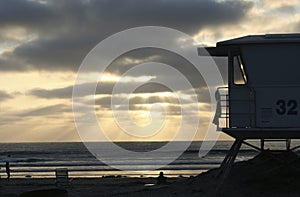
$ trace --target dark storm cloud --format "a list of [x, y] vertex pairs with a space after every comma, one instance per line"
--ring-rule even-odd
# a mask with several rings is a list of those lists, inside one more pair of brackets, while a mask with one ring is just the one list
[[[230, 23], [238, 21], [245, 13], [249, 9], [251, 5], [249, 2], [233, 1], [228, 1], [218, 2], [210, 0], [203, 0], [199, 1], [189, 0], [181, 1], [183, 0], [161, 0], [143, 1], [137, 0], [117, 1], [119, 2], [107, 0], [108, 1], [101, 1], [98, 5], [102, 7], [101, 18], [107, 21], [118, 21], [122, 22], [126, 21], [126, 24], [142, 25], [146, 23], [148, 25], [159, 25], [171, 27], [192, 34], [197, 32], [202, 27], [206, 25], [218, 25], [230, 22]], [[114, 11], [112, 15], [110, 11]]]
[[[19, 26], [27, 29], [29, 33], [33, 33], [37, 32], [41, 34], [41, 36], [48, 36], [52, 33], [62, 32], [73, 27], [74, 25], [79, 23], [84, 19], [86, 6], [83, 5], [82, 1], [62, 0], [54, 0], [44, 1], [44, 3], [40, 3], [39, 1], [31, 0], [11, 0], [7, 1], [0, 1], [0, 25], [5, 26]], [[41, 33], [45, 33], [44, 35]]]
[[[226, 23], [232, 23], [241, 19], [252, 5], [252, 3], [244, 1], [223, 1], [203, 0], [199, 1], [191, 0], [154, 0], [150, 1], [136, 0], [124, 0], [120, 1], [102, 0], [57, 0], [43, 1], [46, 3], [39, 3], [38, 1], [20, 0], [0, 1], [0, 25], [18, 25], [26, 28], [29, 27], [41, 32], [60, 30], [61, 31], [69, 29], [76, 30], [83, 32], [97, 30], [101, 30], [106, 33], [130, 27], [142, 25], [160, 25], [172, 27], [190, 33], [196, 33], [200, 27], [207, 25], [218, 25]], [[88, 27], [92, 29], [84, 29]]]
[[[198, 32], [202, 27], [223, 25], [229, 23], [234, 23], [243, 19], [247, 12], [253, 4], [245, 1], [222, 1], [218, 2], [210, 0], [195, 1], [189, 0], [185, 1], [177, 0], [157, 0], [147, 1], [135, 0], [113, 1], [108, 0], [92, 1], [77, 1], [69, 0], [65, 1], [57, 0], [40, 3], [36, 1], [31, 1], [11, 0], [11, 1], [0, 1], [0, 24], [2, 27], [13, 26], [20, 26], [26, 29], [29, 34], [36, 34], [38, 38], [29, 42], [22, 44], [9, 54], [0, 56], [1, 70], [28, 70], [32, 69], [47, 70], [76, 70], [87, 53], [100, 41], [112, 34], [128, 28], [137, 26], [156, 25], [165, 26], [177, 29], [190, 34]], [[15, 59], [22, 60], [23, 64], [18, 64], [19, 68], [11, 65], [16, 65], [3, 60], [8, 55], [13, 56]], [[30, 66], [25, 68], [24, 63]]]
[[0, 102], [5, 101], [9, 99], [13, 98], [13, 96], [5, 91], [1, 90], [0, 91]]
[[1, 55], [0, 57], [0, 71], [22, 71], [31, 70], [30, 66], [24, 64], [24, 63], [20, 57], [16, 57], [15, 55], [10, 52], [7, 52], [3, 54], [1, 59]]
[[14, 0], [10, 0], [8, 1], [0, 1], [0, 25], [3, 26], [11, 26], [15, 25], [29, 27], [33, 27], [36, 25], [40, 25], [42, 21], [48, 20], [54, 17], [54, 12], [55, 11], [45, 5], [38, 3], [34, 1]]

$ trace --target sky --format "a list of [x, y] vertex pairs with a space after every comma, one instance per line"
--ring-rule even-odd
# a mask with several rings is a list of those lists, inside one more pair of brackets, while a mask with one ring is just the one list
[[[72, 110], [72, 91], [78, 69], [88, 52], [101, 41], [111, 35], [130, 28], [142, 26], [161, 26], [176, 29], [191, 36], [200, 43], [206, 46], [214, 46], [217, 41], [253, 34], [280, 33], [298, 33], [300, 29], [300, 0], [294, 0], [287, 1], [275, 0], [232, 1], [226, 0], [124, 0], [120, 1], [104, 0], [9, 0], [0, 2], [0, 104], [0, 142], [47, 142], [80, 141], [74, 122]], [[166, 87], [158, 84], [146, 84], [152, 77], [162, 77], [171, 82], [177, 82], [168, 72], [163, 72], [150, 76], [139, 73], [133, 73], [128, 77], [121, 80], [124, 86], [140, 82], [145, 82], [144, 86], [139, 87], [131, 96], [129, 113], [133, 122], [139, 125], [147, 125], [164, 115], [165, 121], [163, 128], [158, 132], [147, 138], [141, 138], [129, 135], [120, 128], [113, 118], [110, 105], [112, 89], [116, 83], [128, 69], [145, 62], [154, 61], [161, 62], [172, 65], [188, 76], [195, 89], [202, 110], [201, 114], [196, 114], [191, 108], [191, 116], [199, 116], [201, 120], [195, 140], [203, 140], [210, 115], [209, 98], [206, 85], [203, 80], [191, 70], [182, 68], [188, 64], [181, 58], [167, 51], [150, 49], [143, 49], [129, 52], [115, 59], [106, 71], [105, 76], [97, 88], [95, 98], [96, 102], [95, 109], [101, 125], [106, 131], [111, 140], [120, 141], [170, 140], [180, 123], [180, 106], [174, 93]], [[226, 58], [214, 58], [222, 73], [226, 73]], [[160, 106], [150, 114], [149, 110], [154, 103], [164, 107], [165, 113], [161, 112]], [[183, 88], [179, 93], [185, 98], [189, 98], [191, 91]], [[120, 93], [114, 97], [121, 100], [128, 96]], [[123, 106], [119, 106], [118, 113], [126, 115]], [[231, 139], [223, 134], [220, 139]], [[188, 130], [189, 124], [183, 123]]]

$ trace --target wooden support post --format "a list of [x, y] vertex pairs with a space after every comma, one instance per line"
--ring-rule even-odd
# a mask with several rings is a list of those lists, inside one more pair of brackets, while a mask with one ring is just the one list
[[243, 140], [236, 139], [226, 156], [222, 163], [220, 167], [220, 170], [216, 177], [218, 177], [223, 176], [221, 177], [226, 178], [230, 172], [231, 169], [233, 165], [235, 159], [241, 146], [243, 142]]
[[264, 139], [262, 137], [261, 142], [261, 151], [264, 151]]
[[291, 139], [286, 139], [286, 147], [287, 151], [290, 151]]
[[237, 138], [231, 147], [225, 158], [222, 163], [220, 167], [220, 169], [216, 177], [220, 179], [220, 182], [215, 191], [217, 196], [220, 191], [220, 188], [221, 190], [223, 184], [228, 176], [234, 163], [234, 161], [243, 142], [243, 140], [238, 139]]

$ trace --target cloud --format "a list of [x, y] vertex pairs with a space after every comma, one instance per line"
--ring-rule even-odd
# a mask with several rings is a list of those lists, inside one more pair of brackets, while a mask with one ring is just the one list
[[299, 32], [297, 25], [298, 17], [300, 9], [300, 4], [299, 0], [284, 1], [264, 0], [260, 0], [256, 1], [253, 1], [253, 5], [245, 14], [242, 20], [229, 24], [211, 27], [207, 26], [201, 29], [197, 35], [195, 35], [195, 39], [208, 45], [214, 45], [218, 41], [230, 39], [247, 35], [265, 34], [288, 33], [292, 33]]
[[[198, 96], [200, 102], [210, 102], [208, 91], [206, 88], [206, 84], [200, 73], [189, 63], [184, 59], [167, 51], [163, 50], [144, 49], [143, 51], [137, 51], [126, 54], [117, 59], [108, 67], [106, 72], [107, 76], [105, 80], [98, 84], [96, 91], [96, 95], [108, 95], [112, 93], [116, 83], [121, 83], [122, 87], [117, 94], [128, 93], [131, 87], [138, 87], [135, 91], [135, 93], [145, 93], [172, 92], [168, 86], [168, 84], [172, 84], [173, 87], [176, 87], [176, 91], [189, 95], [193, 93], [193, 89]], [[138, 64], [143, 63], [147, 61], [146, 54], [154, 61], [164, 63], [177, 70], [191, 83], [192, 89], [188, 91], [181, 81], [168, 70], [161, 70], [158, 72], [152, 69], [151, 65], [143, 68], [143, 73], [138, 70], [135, 72], [131, 72], [130, 75], [126, 75], [128, 80], [124, 81], [107, 80], [111, 76], [117, 78], [122, 76], [122, 74], [131, 69]], [[28, 92], [28, 94], [39, 98], [50, 99], [71, 99], [72, 95], [73, 86], [65, 86], [67, 87], [48, 89], [37, 88]], [[214, 58], [214, 61], [218, 67], [223, 77], [225, 85], [227, 81], [227, 58]], [[92, 88], [93, 84], [86, 82], [78, 85], [79, 89], [82, 90], [82, 96], [89, 96], [86, 90]], [[159, 84], [159, 82], [152, 82], [151, 78], [160, 81], [162, 78], [165, 84]], [[138, 81], [142, 75], [147, 81]], [[124, 61], [131, 63], [123, 64]], [[147, 77], [150, 72], [151, 76]]]
[[0, 91], [0, 102], [6, 101], [7, 100], [13, 98], [13, 96], [5, 91], [1, 90]]
[[[147, 1], [133, 0], [115, 1], [105, 0], [97, 1], [93, 0], [89, 1], [79, 0], [75, 1], [71, 0], [61, 1], [60, 0], [37, 2], [39, 1], [29, 1], [14, 0], [0, 3], [0, 24], [3, 28], [15, 26], [25, 29], [28, 35], [35, 35], [35, 39], [22, 42], [15, 49], [9, 53], [2, 54], [0, 58], [0, 68], [5, 71], [10, 70], [14, 71], [19, 69], [24, 70], [71, 70], [75, 72], [86, 54], [99, 42], [108, 36], [112, 34], [131, 27], [152, 25], [165, 26], [177, 29], [190, 34], [194, 34], [201, 30], [204, 26], [217, 26], [231, 23], [235, 23], [243, 19], [248, 10], [252, 7], [252, 3], [245, 1], [219, 1], [205, 0], [201, 1], [159, 0]], [[12, 58], [6, 58], [9, 56], [23, 63], [17, 64], [7, 62]]]
[[261, 6], [266, 9], [270, 9], [271, 10], [276, 9], [274, 10], [286, 7], [295, 7], [299, 5], [299, 0], [282, 1], [266, 0], [262, 0], [261, 2]]
[[68, 86], [68, 87], [53, 89], [42, 89], [40, 88], [29, 91], [29, 94], [39, 98], [50, 99], [70, 99], [72, 94], [72, 86]]
[[285, 5], [283, 6], [278, 8], [275, 10], [281, 13], [287, 13], [288, 14], [296, 12], [296, 8], [294, 6], [290, 5]]
[[13, 54], [10, 52], [6, 52], [2, 54], [2, 59], [0, 55], [0, 70], [3, 71], [24, 71], [31, 70], [32, 68], [24, 63], [21, 59], [17, 57]]
[[[102, 29], [102, 32], [111, 32], [111, 30], [122, 29], [139, 25], [158, 25], [171, 26], [180, 30], [191, 33], [197, 32], [202, 25], [213, 24], [218, 25], [239, 20], [243, 17], [245, 12], [252, 6], [252, 3], [245, 1], [218, 1], [206, 0], [198, 1], [188, 0], [184, 1], [178, 0], [155, 0], [151, 1], [131, 0], [118, 1], [102, 0], [92, 0], [88, 1], [82, 0], [51, 0], [40, 3], [39, 1], [21, 0], [13, 0], [0, 3], [1, 11], [0, 24], [4, 26], [9, 26], [13, 25], [28, 28], [32, 28], [36, 31], [43, 32], [49, 31], [50, 33], [77, 28], [79, 33], [87, 31], [86, 27], [93, 27], [90, 31]], [[102, 25], [107, 25], [105, 29]], [[55, 29], [52, 27], [58, 27]]]
[[[197, 32], [203, 26], [212, 24], [217, 25], [240, 20], [241, 19], [236, 17], [243, 17], [244, 13], [251, 7], [251, 3], [242, 1], [213, 1], [209, 0], [197, 1], [189, 0], [185, 1], [177, 0], [161, 0], [147, 1], [131, 0], [119, 2], [117, 3], [109, 0], [101, 2], [102, 11], [101, 16], [107, 21], [114, 21], [125, 22], [125, 24], [144, 25], [145, 23], [148, 25], [160, 25], [172, 27], [182, 31], [187, 32], [192, 34]], [[114, 14], [109, 13], [114, 10]]]
[[33, 109], [30, 109], [23, 112], [18, 113], [15, 115], [22, 117], [34, 117], [53, 116], [61, 116], [65, 113], [70, 113], [71, 111], [71, 106], [70, 106], [63, 104], [56, 104], [58, 105], [53, 105], [49, 106], [41, 107]]
[[36, 1], [30, 1], [24, 0], [26, 1], [18, 0], [11, 0], [6, 2], [1, 0], [0, 5], [0, 22], [1, 26], [13, 26], [11, 25], [18, 26], [33, 27], [37, 28], [37, 25], [41, 25], [50, 18], [54, 17], [54, 10], [52, 10], [44, 4], [42, 4]]
[[[6, 109], [5, 111], [1, 112], [1, 117], [0, 122], [2, 126], [8, 125], [7, 126], [9, 127], [15, 125], [22, 125], [26, 127], [30, 127], [31, 126], [32, 128], [28, 128], [29, 130], [38, 125], [39, 124], [43, 124], [43, 122], [53, 121], [55, 123], [51, 126], [53, 126], [56, 124], [66, 123], [68, 124], [73, 123], [73, 119], [70, 115], [72, 111], [71, 109], [71, 105], [61, 104], [55, 104], [57, 105], [53, 105], [34, 107], [30, 108], [21, 110], [19, 109]], [[48, 125], [42, 125], [45, 126], [50, 126]]]
[[126, 106], [129, 105], [129, 108], [134, 110], [134, 109], [130, 107], [137, 106], [153, 104], [157, 104], [157, 103], [161, 104], [176, 105], [178, 104], [178, 99], [174, 96], [176, 95], [171, 96], [170, 92], [165, 92], [167, 96], [162, 96], [163, 92], [158, 92], [160, 93], [142, 94], [132, 94], [129, 100], [129, 104], [125, 102], [126, 100], [127, 95], [114, 95], [114, 99], [113, 101], [116, 103], [112, 103], [112, 97], [113, 96], [104, 96], [100, 98], [96, 99], [95, 104], [105, 108], [111, 108], [112, 105], [118, 105], [122, 106], [122, 105]]
[[[67, 86], [67, 87], [51, 89], [45, 89], [37, 88], [29, 91], [28, 94], [39, 98], [48, 99], [71, 99], [72, 97], [73, 86]], [[97, 87], [96, 91], [96, 95], [104, 95], [111, 94], [115, 83], [111, 82], [105, 82], [107, 83], [103, 83]], [[160, 92], [164, 92], [165, 90], [166, 89], [161, 86], [155, 85], [156, 84], [150, 85], [152, 84], [147, 84], [143, 86], [145, 88], [141, 88], [137, 89], [137, 93], [149, 93]], [[90, 95], [86, 92], [84, 90], [92, 87], [93, 84], [87, 83], [79, 85], [81, 90], [83, 90], [82, 95], [84, 98], [84, 96], [88, 96]], [[119, 93], [119, 94], [126, 93], [126, 86], [124, 83], [124, 91], [120, 92]], [[133, 84], [136, 82], [126, 82], [127, 86], [129, 84]]]

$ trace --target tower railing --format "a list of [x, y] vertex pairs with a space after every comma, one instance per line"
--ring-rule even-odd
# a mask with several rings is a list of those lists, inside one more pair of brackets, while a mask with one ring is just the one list
[[[215, 93], [219, 95], [219, 101], [216, 97], [217, 103], [217, 108], [220, 108], [215, 110], [219, 111], [219, 114], [216, 115], [220, 116], [217, 118], [219, 118], [217, 127], [220, 128], [228, 128], [229, 126], [229, 100], [228, 87], [218, 87], [217, 89], [217, 93]], [[221, 121], [221, 125], [220, 123]]]
[[[216, 113], [220, 112], [219, 113], [219, 119], [217, 127], [220, 128], [230, 128], [230, 123], [229, 125], [230, 119], [230, 115], [235, 115], [248, 116], [249, 122], [249, 127], [254, 127], [255, 125], [255, 91], [252, 89], [249, 91], [251, 96], [249, 96], [249, 99], [230, 99], [229, 96], [229, 87], [218, 87], [217, 89], [217, 93], [215, 93], [219, 95], [219, 101], [216, 97], [217, 102], [217, 106]], [[230, 112], [229, 108], [230, 108], [229, 104], [234, 102], [243, 102], [248, 103], [249, 108], [249, 112], [237, 113]]]

